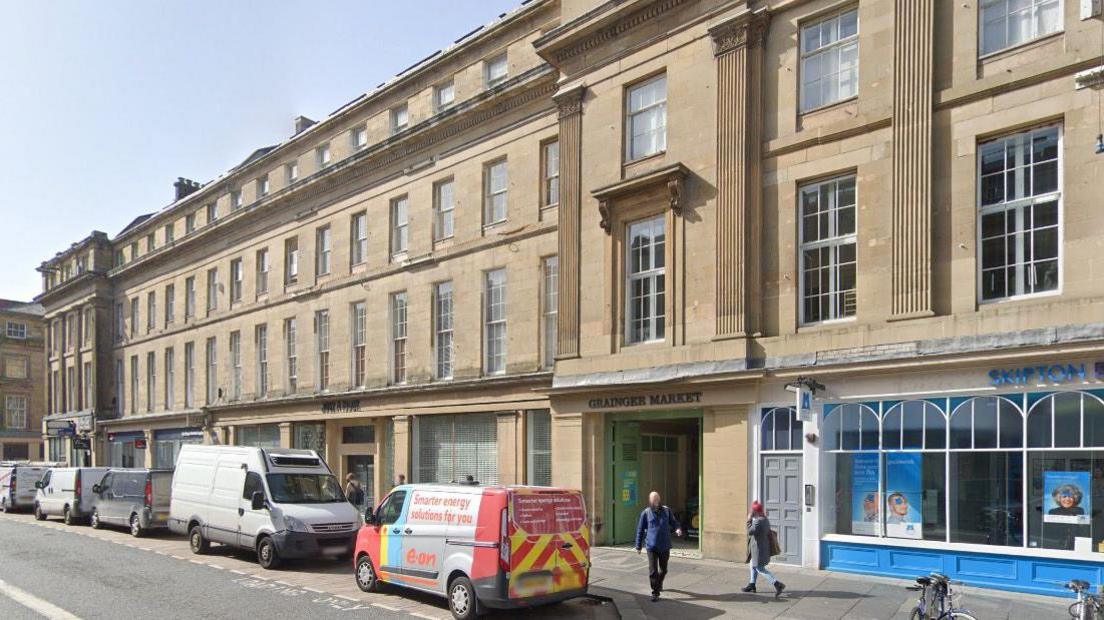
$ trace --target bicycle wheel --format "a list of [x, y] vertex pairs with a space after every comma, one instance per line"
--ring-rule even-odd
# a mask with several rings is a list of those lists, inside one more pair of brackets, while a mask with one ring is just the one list
[[1069, 606], [1068, 611], [1072, 619], [1077, 620], [1081, 618], [1082, 607], [1083, 603], [1082, 601], [1076, 601]]
[[926, 620], [924, 615], [919, 606], [917, 606], [912, 609], [910, 616], [910, 620]]
[[969, 612], [965, 610], [952, 610], [941, 617], [953, 620], [977, 620], [977, 618]]

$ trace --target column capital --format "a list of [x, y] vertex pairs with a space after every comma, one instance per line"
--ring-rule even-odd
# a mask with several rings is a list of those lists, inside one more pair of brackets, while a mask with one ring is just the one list
[[715, 56], [720, 56], [748, 45], [760, 45], [764, 40], [770, 20], [770, 14], [767, 6], [753, 11], [749, 10], [720, 22], [709, 29], [709, 33], [713, 41]]
[[582, 104], [586, 94], [587, 88], [585, 84], [579, 84], [559, 91], [552, 97], [559, 111], [559, 118], [563, 118], [582, 113]]

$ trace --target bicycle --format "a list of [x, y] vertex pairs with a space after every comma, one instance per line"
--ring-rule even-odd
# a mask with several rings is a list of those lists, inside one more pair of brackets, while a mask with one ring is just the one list
[[1099, 618], [1104, 618], [1104, 596], [1090, 592], [1090, 584], [1083, 580], [1072, 580], [1063, 586], [1076, 594], [1077, 599], [1069, 608], [1069, 615], [1075, 620], [1095, 620]]
[[909, 620], [977, 620], [975, 616], [968, 610], [954, 606], [956, 597], [951, 587], [952, 583], [957, 586], [959, 582], [952, 582], [947, 576], [934, 572], [927, 576], [917, 577], [915, 586], [907, 586], [908, 590], [920, 592], [917, 606], [913, 608]]

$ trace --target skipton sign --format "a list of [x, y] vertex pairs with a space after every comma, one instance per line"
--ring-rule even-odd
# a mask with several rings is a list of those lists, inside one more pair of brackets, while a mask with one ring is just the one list
[[1092, 363], [1052, 363], [1020, 367], [989, 370], [988, 375], [992, 386], [1023, 386], [1046, 383], [1057, 384], [1096, 381], [1104, 381], [1104, 361], [1099, 361]]

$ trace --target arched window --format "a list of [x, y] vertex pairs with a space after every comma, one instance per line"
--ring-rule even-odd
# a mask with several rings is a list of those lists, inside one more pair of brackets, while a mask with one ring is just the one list
[[1031, 406], [1028, 418], [1028, 448], [1059, 448], [1104, 447], [1104, 401], [1092, 394], [1081, 392], [1062, 392], [1046, 396]]
[[879, 429], [878, 416], [870, 407], [860, 404], [844, 404], [833, 409], [827, 417], [824, 438], [828, 450], [858, 451], [875, 450], [879, 449]]
[[887, 450], [922, 450], [943, 449], [946, 444], [946, 419], [941, 409], [933, 403], [926, 401], [905, 401], [892, 406], [884, 415], [882, 431], [882, 449]]
[[1011, 401], [1003, 397], [986, 396], [969, 399], [955, 408], [951, 416], [950, 425], [950, 448], [970, 450], [1012, 449], [1023, 447], [1023, 419], [1020, 409]]
[[764, 410], [762, 414], [760, 431], [762, 451], [789, 451], [802, 449], [802, 440], [803, 424], [797, 418], [795, 409], [791, 407], [777, 407]]

